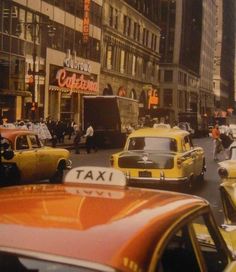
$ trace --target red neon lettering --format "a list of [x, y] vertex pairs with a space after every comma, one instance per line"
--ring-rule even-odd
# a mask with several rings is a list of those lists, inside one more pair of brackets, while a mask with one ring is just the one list
[[92, 92], [96, 92], [98, 88], [98, 83], [91, 80], [88, 80], [84, 78], [84, 75], [80, 75], [78, 78], [76, 75], [76, 73], [74, 73], [70, 76], [67, 76], [66, 74], [66, 70], [64, 69], [60, 69], [57, 73], [56, 79], [57, 79], [59, 88], [60, 87], [65, 87], [71, 89], [73, 93], [73, 88], [75, 93], [77, 89], [78, 90], [86, 90]]

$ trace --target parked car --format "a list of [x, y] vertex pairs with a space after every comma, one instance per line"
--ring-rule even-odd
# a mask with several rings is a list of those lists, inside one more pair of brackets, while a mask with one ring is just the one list
[[198, 181], [203, 180], [206, 167], [204, 151], [202, 147], [193, 146], [190, 135], [187, 131], [179, 129], [144, 128], [137, 130], [131, 134], [128, 137], [123, 151], [113, 154], [110, 159], [111, 166], [122, 171], [127, 175], [130, 185], [139, 186], [161, 188], [168, 188], [187, 189], [192, 187], [194, 181]]
[[14, 157], [10, 160], [2, 159], [2, 163], [4, 163], [5, 171], [6, 175], [5, 184], [3, 180], [1, 180], [1, 186], [15, 184], [15, 183], [19, 184], [29, 182], [41, 180], [48, 179], [53, 183], [62, 181], [63, 171], [71, 168], [70, 152], [68, 150], [60, 148], [53, 148], [44, 146], [39, 139], [37, 134], [33, 132], [28, 130], [18, 129], [10, 129], [0, 128], [0, 135], [8, 140], [14, 153]]
[[127, 187], [126, 179], [122, 172], [111, 168], [87, 167], [73, 168], [67, 175], [63, 184], [48, 184], [28, 185], [4, 188], [0, 188], [0, 271], [110, 271], [235, 271], [236, 265], [232, 252], [235, 248], [234, 236], [235, 230], [228, 229], [227, 239], [232, 238], [228, 246], [222, 235], [226, 234], [226, 230], [218, 228], [214, 219], [209, 203], [199, 197], [172, 192]]

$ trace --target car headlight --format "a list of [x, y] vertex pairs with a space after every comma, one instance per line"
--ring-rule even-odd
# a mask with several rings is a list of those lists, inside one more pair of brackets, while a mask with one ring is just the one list
[[228, 172], [226, 168], [222, 167], [221, 166], [218, 170], [218, 175], [222, 178], [227, 178], [228, 176]]

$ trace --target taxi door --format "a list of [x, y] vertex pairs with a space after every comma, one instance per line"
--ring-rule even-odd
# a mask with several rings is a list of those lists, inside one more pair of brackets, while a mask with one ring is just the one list
[[185, 154], [184, 155], [185, 160], [183, 164], [184, 169], [183, 170], [185, 176], [190, 177], [191, 177], [194, 172], [194, 167], [195, 159], [193, 151], [191, 147], [190, 141], [189, 140], [187, 136], [183, 138], [183, 150]]
[[15, 146], [15, 155], [13, 159], [16, 163], [18, 168], [20, 171], [21, 181], [25, 182], [26, 181], [33, 181], [36, 179], [37, 159], [35, 151], [30, 148], [29, 139], [28, 140], [28, 135], [20, 135], [16, 137]]
[[45, 147], [43, 147], [37, 135], [31, 134], [33, 135], [29, 135], [30, 144], [31, 148], [35, 153], [36, 157], [36, 161], [37, 165], [36, 173], [37, 180], [42, 180], [50, 177], [55, 170], [55, 167], [53, 167], [52, 162], [52, 160], [50, 154], [50, 150], [49, 150]]

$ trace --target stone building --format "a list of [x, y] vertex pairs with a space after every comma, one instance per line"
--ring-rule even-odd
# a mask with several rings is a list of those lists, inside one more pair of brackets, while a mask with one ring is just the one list
[[[104, 0], [103, 4], [102, 27], [102, 40], [101, 63], [100, 86], [100, 95], [118, 95], [130, 97], [138, 100], [140, 107], [140, 115], [143, 116], [149, 113], [148, 103], [151, 92], [155, 90], [155, 95], [158, 95], [159, 81], [158, 77], [159, 69], [159, 59], [160, 29], [157, 25], [157, 14], [155, 11], [157, 7], [156, 1], [128, 1], [118, 0], [114, 1]], [[156, 107], [156, 105], [151, 106]]]

